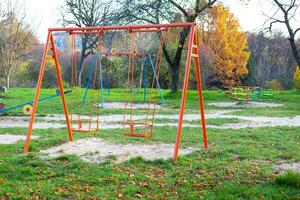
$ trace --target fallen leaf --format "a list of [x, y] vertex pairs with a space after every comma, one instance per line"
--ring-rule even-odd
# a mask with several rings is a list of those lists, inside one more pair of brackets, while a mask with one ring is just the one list
[[118, 198], [122, 198], [123, 196], [121, 192], [119, 193], [118, 194]]

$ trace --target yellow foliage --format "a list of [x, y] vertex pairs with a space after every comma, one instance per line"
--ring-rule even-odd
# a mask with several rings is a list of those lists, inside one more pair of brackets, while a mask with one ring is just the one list
[[294, 86], [296, 89], [300, 89], [300, 67], [297, 67], [297, 68], [294, 75]]
[[215, 55], [215, 71], [218, 77], [219, 81], [223, 83], [223, 85], [231, 86], [236, 85], [240, 83], [241, 79], [248, 75], [247, 63], [250, 54], [247, 50], [247, 38], [244, 32], [239, 31], [240, 26], [238, 20], [230, 13], [228, 8], [226, 8], [221, 5], [215, 5], [209, 12], [208, 29], [204, 31], [203, 37], [203, 41], [212, 49]]
[[55, 61], [51, 55], [47, 55], [46, 59], [46, 63], [51, 66], [55, 66]]
[[23, 62], [19, 65], [17, 72], [20, 74], [24, 74], [23, 75], [26, 73], [27, 73], [29, 65], [29, 62], [27, 61]]

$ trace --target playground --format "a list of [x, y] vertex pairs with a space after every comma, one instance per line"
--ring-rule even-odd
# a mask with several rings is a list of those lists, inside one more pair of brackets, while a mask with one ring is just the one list
[[[248, 69], [234, 69], [216, 71], [214, 75], [218, 79], [211, 88], [207, 80], [210, 72], [200, 65], [206, 58], [201, 57], [203, 51], [200, 39], [206, 35], [204, 30], [200, 31], [197, 24], [193, 21], [163, 24], [159, 23], [131, 25], [84, 26], [49, 28], [42, 52], [38, 70], [30, 79], [35, 79], [33, 87], [17, 87], [3, 88], [0, 92], [0, 199], [300, 199], [300, 108], [299, 104], [300, 90], [291, 88], [286, 90], [264, 86], [247, 85], [246, 77]], [[240, 56], [244, 63], [234, 65], [226, 59], [226, 67], [237, 66], [242, 68], [247, 64], [250, 53], [245, 50], [247, 46], [246, 41]], [[23, 64], [29, 74], [31, 69], [28, 63]], [[276, 80], [268, 84], [278, 86]], [[233, 47], [238, 50], [239, 43]], [[215, 65], [222, 63], [216, 61]]]
[[[3, 195], [15, 195], [8, 185], [13, 185], [22, 197], [38, 195], [62, 197], [71, 195], [75, 192], [77, 196], [84, 198], [91, 198], [102, 193], [104, 197], [106, 193], [116, 197], [121, 195], [124, 197], [139, 196], [151, 198], [160, 198], [163, 192], [168, 192], [170, 196], [175, 196], [174, 186], [182, 186], [177, 191], [192, 198], [200, 194], [208, 198], [214, 193], [217, 199], [225, 194], [234, 198], [243, 195], [263, 196], [267, 198], [279, 198], [283, 193], [288, 196], [297, 195], [298, 187], [289, 187], [284, 183], [280, 183], [278, 177], [288, 171], [299, 172], [299, 138], [297, 134], [300, 130], [299, 120], [300, 112], [295, 96], [299, 95], [299, 91], [292, 91], [274, 92], [274, 99], [270, 102], [265, 102], [269, 107], [259, 104], [254, 107], [244, 103], [237, 103], [226, 97], [225, 91], [204, 91], [208, 135], [210, 143], [209, 150], [204, 150], [201, 143], [201, 135], [197, 112], [198, 102], [194, 100], [197, 96], [197, 92], [189, 91], [187, 97], [187, 103], [181, 143], [180, 157], [175, 165], [172, 161], [176, 126], [180, 96], [163, 90], [166, 103], [159, 109], [155, 121], [156, 127], [152, 138], [130, 137], [123, 136], [123, 127], [119, 124], [122, 120], [122, 110], [112, 108], [104, 109], [100, 119], [100, 131], [93, 133], [74, 133], [75, 142], [69, 142], [61, 103], [59, 98], [49, 100], [48, 104], [40, 103], [37, 116], [29, 154], [25, 157], [21, 156], [30, 117], [23, 115], [22, 108], [13, 110], [0, 118], [1, 126], [1, 141], [8, 141], [0, 144], [1, 154], [1, 191]], [[34, 94], [34, 89], [20, 89], [16, 88], [5, 94], [1, 94], [7, 105], [14, 105], [22, 102], [20, 96], [27, 96], [29, 101]], [[120, 102], [122, 98], [119, 90], [111, 89], [112, 102]], [[52, 95], [55, 90], [42, 89], [41, 93], [47, 96]], [[146, 111], [140, 110], [140, 117]], [[32, 190], [30, 194], [25, 191]], [[200, 185], [198, 178], [202, 180]]]

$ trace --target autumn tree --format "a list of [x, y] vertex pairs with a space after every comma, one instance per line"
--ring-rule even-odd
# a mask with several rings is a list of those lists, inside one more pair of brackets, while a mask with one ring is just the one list
[[208, 17], [203, 26], [203, 42], [209, 46], [214, 53], [214, 57], [215, 61], [214, 64], [215, 72], [217, 76], [219, 81], [225, 86], [231, 86], [235, 85], [240, 84], [242, 79], [247, 76], [248, 72], [247, 66], [247, 62], [249, 57], [249, 52], [247, 49], [247, 41], [246, 34], [239, 30], [240, 26], [238, 21], [228, 8], [224, 7], [220, 4], [218, 4], [210, 9], [208, 13]]
[[1, 74], [5, 79], [6, 83], [6, 87], [9, 88], [10, 86], [10, 79], [13, 68], [17, 66], [18, 62], [23, 58], [31, 53], [31, 44], [36, 42], [36, 38], [34, 37], [33, 32], [30, 27], [25, 21], [25, 15], [19, 4], [13, 5], [11, 1], [6, 1], [6, 9], [3, 10], [0, 22], [0, 68]]
[[[184, 1], [176, 0], [149, 0], [145, 1], [127, 0], [117, 0], [119, 9], [114, 18], [118, 20], [122, 23], [132, 24], [141, 23], [154, 24], [167, 23], [174, 23], [175, 16], [181, 22], [195, 22], [199, 15], [213, 5], [217, 0], [188, 0]], [[163, 49], [164, 56], [168, 64], [170, 70], [171, 76], [171, 88], [174, 93], [178, 90], [180, 73], [180, 66], [182, 59], [182, 54], [184, 49], [184, 45], [186, 40], [188, 36], [189, 30], [188, 28], [184, 28], [180, 31], [180, 35], [177, 40], [177, 46], [174, 53], [171, 54], [170, 49], [164, 44]]]

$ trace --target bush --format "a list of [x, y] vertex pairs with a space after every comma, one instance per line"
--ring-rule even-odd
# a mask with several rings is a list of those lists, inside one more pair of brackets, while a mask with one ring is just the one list
[[283, 90], [284, 88], [283, 84], [278, 80], [274, 79], [275, 80], [267, 81], [265, 84], [265, 85], [268, 89], [279, 90]]
[[297, 67], [297, 68], [294, 75], [294, 86], [296, 89], [300, 89], [300, 67]]

